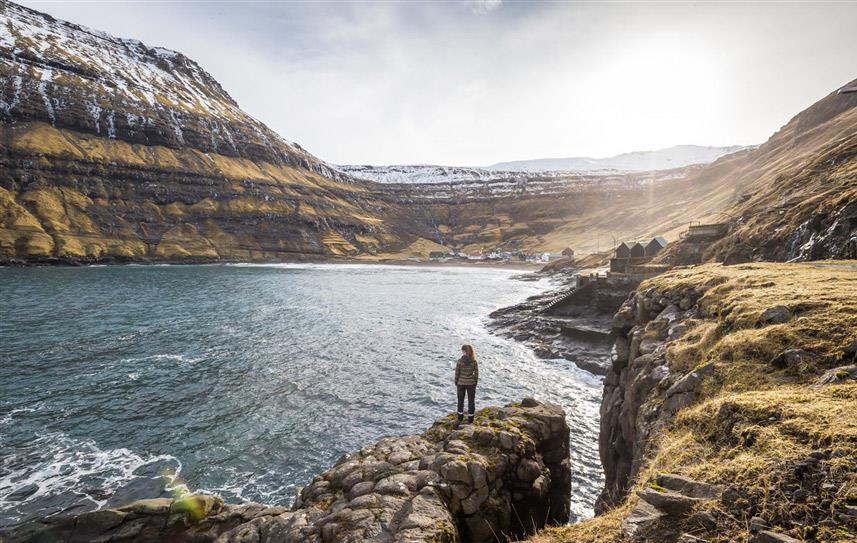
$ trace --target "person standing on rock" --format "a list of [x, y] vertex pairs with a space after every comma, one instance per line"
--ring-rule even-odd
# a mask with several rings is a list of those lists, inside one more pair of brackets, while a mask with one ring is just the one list
[[468, 423], [472, 423], [475, 411], [475, 393], [479, 372], [474, 350], [471, 345], [462, 345], [461, 349], [463, 353], [456, 364], [454, 381], [457, 388], [457, 398], [458, 418], [456, 426], [460, 425], [464, 416], [464, 398], [466, 394], [468, 398]]

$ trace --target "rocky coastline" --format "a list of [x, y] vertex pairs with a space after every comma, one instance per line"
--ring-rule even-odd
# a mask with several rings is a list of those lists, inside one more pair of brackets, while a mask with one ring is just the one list
[[495, 333], [520, 341], [531, 348], [539, 358], [555, 359], [562, 358], [570, 361], [583, 370], [602, 376], [607, 375], [610, 363], [610, 355], [613, 345], [612, 323], [614, 314], [636, 285], [631, 282], [603, 277], [580, 277], [574, 267], [557, 272], [545, 272], [559, 283], [559, 287], [544, 293], [532, 296], [523, 302], [491, 312], [490, 326]]
[[141, 500], [116, 509], [99, 510], [72, 517], [48, 518], [42, 525], [8, 535], [8, 542], [127, 542], [312, 543], [374, 541], [405, 542], [487, 542], [525, 537], [549, 524], [568, 523], [571, 480], [569, 453], [569, 430], [562, 407], [527, 398], [511, 405], [480, 409], [473, 423], [456, 427], [452, 414], [439, 420], [423, 434], [388, 438], [342, 457], [330, 470], [316, 476], [300, 490], [292, 508], [270, 507], [259, 504], [229, 505], [217, 496], [197, 495]]

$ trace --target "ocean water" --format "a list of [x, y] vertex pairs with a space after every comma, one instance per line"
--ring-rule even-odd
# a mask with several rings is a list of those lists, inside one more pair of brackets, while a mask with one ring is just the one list
[[596, 444], [601, 380], [563, 360], [540, 360], [519, 343], [490, 334], [486, 326], [490, 311], [519, 301], [548, 287], [545, 283], [514, 280], [514, 270], [364, 265], [228, 265], [224, 266], [144, 266], [0, 269], [0, 528], [61, 512], [79, 512], [167, 494], [177, 487], [220, 494], [232, 502], [252, 501], [291, 505], [297, 489], [344, 454], [389, 435], [418, 433], [456, 407], [452, 373], [461, 343], [473, 343], [481, 364], [476, 405], [503, 404], [530, 396], [564, 405], [572, 430], [573, 514], [587, 517], [603, 482]]

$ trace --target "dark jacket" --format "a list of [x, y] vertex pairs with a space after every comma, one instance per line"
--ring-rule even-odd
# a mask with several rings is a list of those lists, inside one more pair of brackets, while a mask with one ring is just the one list
[[478, 363], [465, 354], [457, 361], [455, 372], [455, 385], [476, 385], [478, 381]]

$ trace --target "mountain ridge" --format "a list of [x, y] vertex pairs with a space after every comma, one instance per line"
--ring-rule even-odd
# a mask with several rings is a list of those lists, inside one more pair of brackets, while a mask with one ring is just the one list
[[584, 171], [589, 172], [605, 170], [628, 171], [652, 171], [677, 168], [697, 164], [704, 164], [712, 162], [723, 156], [739, 151], [756, 147], [735, 145], [731, 146], [705, 146], [685, 144], [655, 150], [627, 152], [604, 158], [578, 157], [545, 158], [500, 162], [487, 167], [489, 169], [519, 171]]

